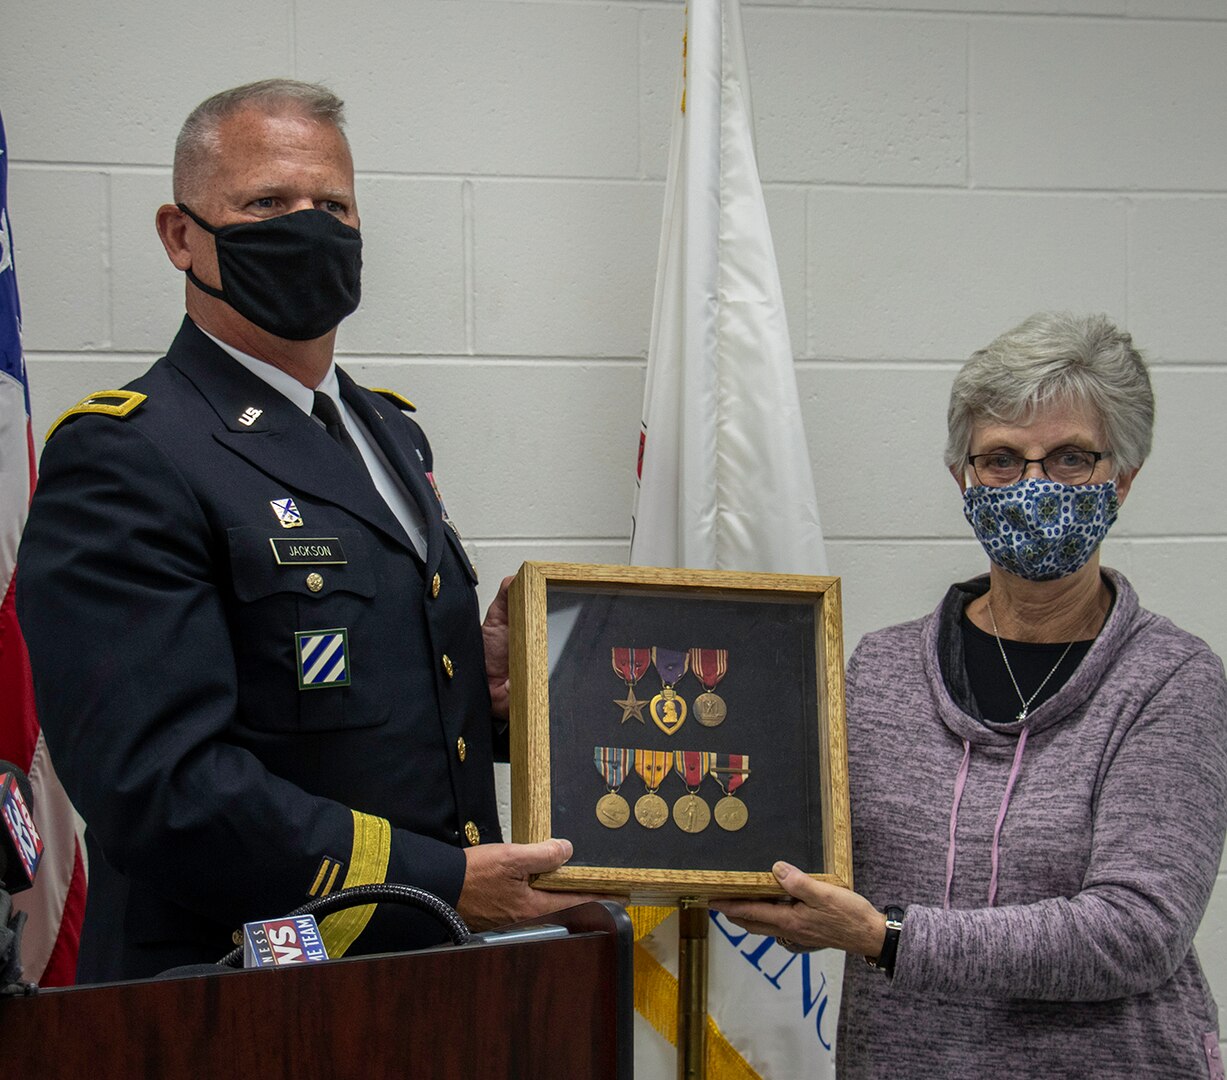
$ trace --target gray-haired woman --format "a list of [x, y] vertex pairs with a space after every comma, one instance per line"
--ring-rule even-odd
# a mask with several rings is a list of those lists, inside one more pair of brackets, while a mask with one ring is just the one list
[[847, 962], [837, 1048], [839, 1075], [849, 1077], [1222, 1077], [1216, 1009], [1191, 942], [1212, 890], [1227, 829], [1227, 694], [1222, 663], [1204, 642], [1142, 608], [1125, 577], [1099, 566], [1099, 547], [1149, 450], [1154, 404], [1146, 369], [1130, 338], [1102, 317], [1036, 315], [972, 356], [954, 381], [946, 462], [964, 494], [965, 514], [991, 560], [989, 576], [954, 586], [931, 616], [866, 636], [849, 661], [847, 684], [855, 878], [861, 894], [816, 883], [786, 863], [774, 868], [792, 904], [726, 901], [714, 905], [752, 932], [777, 935], [792, 948], [836, 947], [871, 959]]

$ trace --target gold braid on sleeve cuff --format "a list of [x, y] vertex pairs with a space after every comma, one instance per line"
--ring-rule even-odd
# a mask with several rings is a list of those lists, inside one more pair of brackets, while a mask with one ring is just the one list
[[[343, 887], [383, 883], [386, 879], [391, 847], [391, 827], [387, 820], [352, 810], [354, 822], [352, 853]], [[329, 914], [320, 925], [320, 931], [330, 958], [343, 957], [366, 927], [374, 913], [376, 905], [368, 904]]]

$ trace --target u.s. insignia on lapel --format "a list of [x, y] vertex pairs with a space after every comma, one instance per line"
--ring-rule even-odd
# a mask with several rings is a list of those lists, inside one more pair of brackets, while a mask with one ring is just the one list
[[294, 528], [303, 526], [303, 519], [301, 514], [292, 498], [270, 500], [270, 505], [275, 513], [283, 528]]
[[238, 423], [250, 428], [262, 414], [264, 410], [249, 405], [238, 419]]
[[344, 627], [322, 630], [300, 631], [295, 633], [299, 690], [346, 686], [350, 684], [350, 672], [348, 652], [348, 634]]

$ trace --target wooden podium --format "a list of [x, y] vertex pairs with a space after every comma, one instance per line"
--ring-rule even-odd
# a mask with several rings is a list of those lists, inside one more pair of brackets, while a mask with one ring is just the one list
[[285, 1078], [289, 1080], [440, 1080], [479, 1078], [632, 1080], [632, 928], [625, 910], [614, 903], [586, 903], [536, 921], [568, 927], [569, 935], [534, 941], [479, 943], [273, 969], [265, 969], [41, 991], [31, 997], [0, 999], [0, 1074], [41, 1080], [120, 1077], [171, 1080], [207, 1078]]

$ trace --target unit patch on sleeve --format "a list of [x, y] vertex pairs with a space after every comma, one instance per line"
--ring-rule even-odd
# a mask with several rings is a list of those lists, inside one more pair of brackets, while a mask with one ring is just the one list
[[347, 686], [350, 682], [350, 669], [348, 653], [348, 636], [346, 628], [334, 628], [323, 630], [299, 631], [295, 635], [297, 659], [298, 683], [301, 690]]

